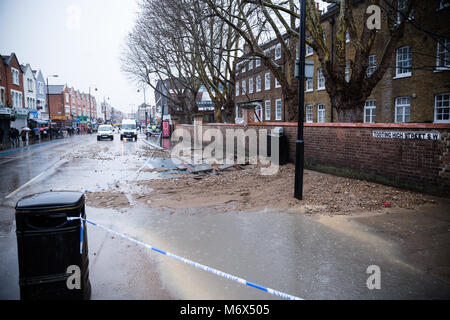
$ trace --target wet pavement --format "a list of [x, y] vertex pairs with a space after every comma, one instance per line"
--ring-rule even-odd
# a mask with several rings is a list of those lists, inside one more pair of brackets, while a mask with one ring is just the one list
[[[426, 272], [406, 258], [399, 243], [375, 232], [364, 223], [355, 222], [338, 225], [313, 216], [274, 210], [219, 213], [210, 208], [173, 210], [166, 208], [147, 208], [131, 196], [138, 191], [137, 181], [149, 179], [164, 179], [176, 166], [168, 159], [148, 158], [148, 145], [141, 138], [136, 141], [120, 141], [117, 134], [114, 141], [96, 141], [95, 134], [75, 137], [10, 156], [0, 157], [0, 261], [0, 299], [19, 299], [17, 252], [14, 216], [14, 206], [18, 199], [28, 194], [52, 190], [64, 190], [87, 191], [88, 204], [94, 192], [108, 192], [113, 188], [128, 199], [128, 205], [117, 207], [112, 203], [102, 207], [87, 205], [86, 212], [88, 219], [161, 249], [262, 285], [306, 299], [448, 299], [450, 295], [450, 284]], [[218, 277], [140, 247], [89, 225], [88, 230], [90, 280], [92, 284], [92, 299], [276, 299], [265, 293]], [[366, 271], [372, 264], [381, 268], [381, 290], [368, 290], [366, 283], [369, 276]]]

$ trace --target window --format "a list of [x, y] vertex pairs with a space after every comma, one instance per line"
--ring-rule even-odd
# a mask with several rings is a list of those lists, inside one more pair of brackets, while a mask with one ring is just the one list
[[313, 79], [311, 78], [307, 78], [305, 82], [306, 82], [305, 89], [306, 92], [310, 92], [313, 91]]
[[254, 82], [253, 78], [250, 78], [248, 82], [249, 86], [249, 94], [252, 94], [254, 90]]
[[377, 67], [376, 59], [376, 55], [369, 55], [369, 65], [366, 72], [367, 72], [367, 76], [370, 77], [375, 71]]
[[265, 119], [266, 121], [270, 121], [271, 119], [271, 102], [270, 100], [266, 100], [265, 103]]
[[261, 92], [261, 76], [257, 76], [256, 79], [256, 92]]
[[443, 38], [445, 39], [440, 39], [440, 40], [437, 45], [437, 65], [436, 65], [438, 70], [445, 70], [450, 68], [450, 49], [449, 51], [450, 45], [450, 39], [448, 38]]
[[28, 78], [27, 79], [27, 86], [28, 92], [33, 92], [34, 90], [33, 86], [33, 82], [32, 79]]
[[397, 49], [396, 58], [396, 77], [402, 77], [411, 76], [411, 69], [412, 61], [411, 48], [408, 46], [407, 46]]
[[4, 106], [6, 102], [5, 97], [5, 89], [4, 87], [0, 87], [0, 106]]
[[246, 65], [244, 64], [242, 64], [242, 68], [241, 72], [244, 73], [246, 72]]
[[252, 70], [253, 68], [253, 60], [251, 60], [253, 59], [249, 60], [248, 65], [248, 70]]
[[255, 122], [261, 122], [262, 120], [262, 107], [263, 106], [259, 105], [255, 108]]
[[259, 67], [261, 64], [261, 60], [258, 56], [255, 60], [255, 67]]
[[67, 103], [69, 103], [69, 94], [67, 93], [65, 94], [66, 102]]
[[[305, 56], [307, 57], [313, 55], [313, 48], [307, 44], [306, 45], [306, 54]], [[307, 39], [311, 41], [312, 39], [312, 37], [308, 37]]]
[[41, 95], [44, 94], [44, 83], [42, 82], [38, 82], [39, 91], [39, 95], [40, 93]]
[[376, 100], [374, 99], [370, 99], [366, 101], [364, 109], [364, 123], [375, 123], [376, 117]]
[[306, 119], [306, 123], [313, 123], [313, 105], [309, 104], [311, 105], [306, 105], [305, 110]]
[[282, 104], [281, 99], [277, 99], [276, 102], [276, 120], [278, 121], [282, 120]]
[[275, 60], [280, 59], [281, 57], [281, 45], [282, 44], [278, 43], [275, 48]]
[[323, 104], [318, 104], [318, 111], [317, 122], [320, 123], [325, 123], [325, 105]]
[[14, 109], [15, 108], [21, 108], [23, 107], [23, 103], [22, 101], [23, 97], [22, 93], [14, 90], [11, 90], [12, 104]]
[[239, 96], [240, 93], [239, 88], [239, 82], [236, 82], [236, 96]]
[[279, 79], [275, 78], [275, 88], [280, 88], [281, 86], [281, 85], [278, 80]]
[[443, 93], [445, 94], [440, 94], [436, 95], [435, 100], [435, 122], [439, 122], [450, 123], [450, 93]]
[[13, 68], [11, 68], [13, 84], [18, 85], [20, 85], [19, 76], [19, 71], [17, 69]]
[[318, 85], [317, 86], [317, 90], [321, 90], [325, 89], [325, 80], [322, 69], [318, 69], [317, 76]]
[[242, 82], [242, 94], [245, 95], [246, 93], [246, 82], [244, 79]]
[[346, 82], [349, 82], [350, 80], [350, 61], [346, 61], [345, 74], [345, 78]]
[[396, 123], [409, 122], [410, 120], [410, 98], [408, 97], [400, 97], [395, 99], [395, 121]]
[[238, 105], [236, 105], [236, 118], [238, 119], [242, 119], [243, 117], [243, 110], [241, 107], [240, 109]]
[[265, 90], [270, 90], [270, 73], [266, 73], [265, 76]]
[[[407, 5], [409, 0], [398, 0], [398, 5], [397, 20], [397, 24], [400, 24], [403, 20], [404, 16], [406, 16], [407, 12], [406, 13], [407, 7]], [[414, 13], [412, 8], [411, 11], [408, 17], [407, 16], [407, 20], [413, 20], [414, 18]]]

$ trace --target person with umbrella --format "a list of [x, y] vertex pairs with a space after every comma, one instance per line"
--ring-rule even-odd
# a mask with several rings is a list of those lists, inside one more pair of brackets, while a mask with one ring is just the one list
[[32, 130], [28, 127], [23, 127], [20, 136], [21, 134], [22, 140], [24, 143], [25, 144], [28, 140], [28, 132]]

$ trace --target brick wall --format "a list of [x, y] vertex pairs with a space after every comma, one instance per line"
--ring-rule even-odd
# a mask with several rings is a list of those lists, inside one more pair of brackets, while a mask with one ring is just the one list
[[[309, 167], [328, 170], [336, 168], [338, 173], [348, 173], [354, 176], [432, 193], [450, 196], [450, 124], [387, 124], [331, 123], [315, 124], [305, 124], [304, 130], [305, 152], [305, 160]], [[278, 126], [282, 126], [288, 139], [289, 149], [289, 161], [295, 162], [297, 123], [249, 123], [248, 125], [226, 124], [203, 124], [203, 132], [212, 128], [218, 128], [224, 136], [227, 129], [265, 129], [270, 130]], [[415, 139], [411, 140], [386, 138], [373, 138], [373, 131], [416, 132], [439, 132], [441, 136], [440, 141], [422, 140]], [[176, 125], [190, 131], [193, 137], [194, 126]]]

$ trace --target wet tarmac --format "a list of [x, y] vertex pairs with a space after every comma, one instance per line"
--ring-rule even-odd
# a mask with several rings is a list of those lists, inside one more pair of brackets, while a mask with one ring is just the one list
[[[28, 194], [51, 190], [70, 190], [96, 192], [107, 190], [113, 184], [119, 184], [118, 192], [123, 192], [131, 202], [128, 208], [101, 208], [88, 206], [86, 211], [88, 219], [161, 249], [268, 287], [306, 299], [448, 299], [450, 295], [450, 284], [407, 262], [399, 245], [373, 232], [361, 223], [341, 228], [334, 227], [316, 218], [294, 213], [266, 210], [251, 212], [216, 212], [210, 208], [173, 210], [166, 208], [148, 208], [134, 201], [130, 194], [137, 191], [136, 182], [144, 179], [164, 179], [176, 166], [169, 160], [147, 158], [145, 150], [149, 146], [143, 141], [120, 141], [117, 136], [114, 141], [96, 141], [95, 136], [81, 136], [66, 140], [60, 143], [35, 149], [1, 165], [0, 208], [0, 299], [19, 299], [17, 249], [13, 208], [18, 199]], [[277, 299], [265, 293], [218, 277], [156, 253], [149, 251], [92, 226], [88, 226], [90, 277], [92, 285], [92, 299], [241, 299], [246, 300]], [[369, 276], [366, 268], [375, 264], [381, 268], [381, 290], [369, 290], [366, 283]], [[10, 159], [0, 158], [0, 163]], [[151, 171], [156, 168], [168, 170]]]

